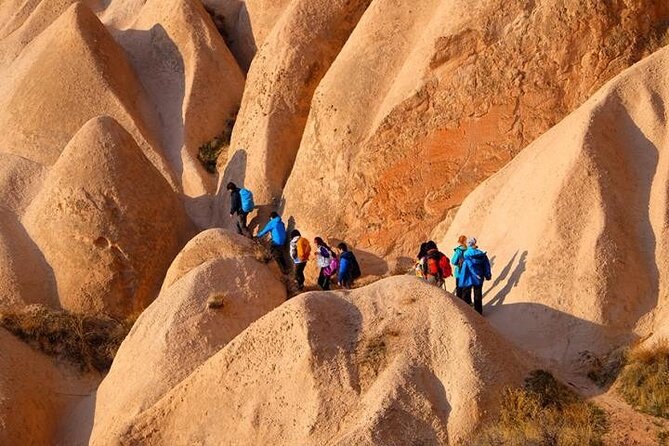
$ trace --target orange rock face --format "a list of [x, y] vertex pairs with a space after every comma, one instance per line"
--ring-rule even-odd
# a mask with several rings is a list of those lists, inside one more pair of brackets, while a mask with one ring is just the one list
[[316, 90], [297, 158], [284, 192], [286, 218], [293, 217], [299, 227], [350, 240], [389, 259], [408, 254], [452, 208], [458, 206], [470, 190], [513, 158], [523, 147], [579, 105], [605, 81], [663, 44], [669, 8], [663, 1], [644, 1], [629, 5], [608, 6], [600, 2], [508, 1], [454, 2], [394, 2], [379, 0], [371, 4]]

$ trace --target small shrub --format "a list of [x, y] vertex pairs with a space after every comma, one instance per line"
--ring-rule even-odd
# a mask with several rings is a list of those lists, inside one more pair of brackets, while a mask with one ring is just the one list
[[619, 348], [614, 350], [602, 357], [592, 357], [590, 366], [586, 376], [601, 388], [607, 388], [615, 382], [625, 362], [625, 358], [627, 353], [627, 348]]
[[629, 352], [626, 359], [626, 363], [621, 372], [615, 385], [617, 390], [629, 404], [638, 410], [658, 417], [669, 418], [669, 342], [664, 341], [651, 348], [637, 347]]
[[198, 159], [206, 170], [211, 173], [216, 173], [217, 165], [219, 157], [223, 151], [229, 147], [233, 128], [235, 123], [235, 117], [226, 120], [226, 124], [224, 130], [210, 141], [200, 146], [198, 150]]
[[603, 410], [581, 398], [558, 381], [548, 372], [538, 370], [531, 373], [523, 388], [505, 389], [498, 419], [483, 427], [470, 444], [477, 446], [523, 446], [527, 445], [538, 446], [580, 446], [584, 445], [597, 446], [602, 444], [602, 437], [607, 429], [606, 415]]
[[119, 321], [107, 316], [93, 316], [76, 314], [61, 310], [52, 310], [40, 305], [34, 305], [17, 312], [8, 312], [0, 313], [0, 325], [23, 341], [48, 355], [62, 359], [80, 367], [80, 371], [89, 371], [96, 370], [100, 372], [108, 371], [118, 348], [132, 326], [132, 320]]

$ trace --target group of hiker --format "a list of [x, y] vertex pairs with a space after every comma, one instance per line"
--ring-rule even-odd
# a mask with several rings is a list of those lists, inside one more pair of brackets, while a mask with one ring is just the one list
[[[318, 286], [323, 290], [329, 290], [333, 277], [340, 288], [351, 289], [354, 280], [361, 276], [361, 271], [355, 255], [348, 248], [347, 244], [343, 242], [339, 243], [335, 250], [328, 246], [321, 237], [314, 237], [314, 255], [319, 271]], [[288, 274], [289, 270], [284, 254], [287, 237], [286, 226], [277, 212], [271, 212], [269, 221], [255, 236], [259, 239], [269, 234], [271, 242], [270, 252], [283, 274]], [[255, 207], [252, 194], [249, 190], [239, 187], [231, 182], [227, 184], [231, 202], [230, 215], [236, 219], [237, 233], [251, 237], [247, 221], [248, 215]], [[294, 278], [298, 292], [304, 289], [305, 279], [304, 271], [311, 256], [311, 244], [297, 229], [293, 229], [290, 234], [289, 251], [293, 264]]]
[[482, 289], [484, 281], [491, 279], [491, 265], [486, 253], [478, 248], [476, 238], [462, 235], [458, 239], [458, 244], [455, 248], [451, 259], [441, 252], [434, 241], [425, 242], [421, 244], [419, 252], [416, 257], [416, 275], [425, 279], [428, 283], [444, 288], [446, 279], [453, 276], [456, 282], [455, 292], [456, 296], [475, 309], [479, 314], [483, 313], [482, 301], [483, 295]]
[[[433, 285], [445, 288], [445, 279], [454, 276], [456, 283], [455, 294], [482, 315], [483, 281], [491, 279], [491, 265], [486, 253], [478, 248], [476, 238], [463, 236], [458, 237], [458, 242], [451, 259], [441, 252], [434, 241], [428, 241], [421, 244], [416, 260], [415, 270], [417, 275]], [[329, 290], [333, 277], [340, 287], [350, 289], [354, 282], [361, 274], [360, 267], [355, 256], [343, 241], [334, 249], [327, 245], [321, 237], [315, 237], [313, 254], [319, 270], [318, 285], [322, 290]], [[277, 212], [271, 212], [269, 221], [255, 236], [261, 238], [269, 234], [271, 241], [271, 255], [283, 273], [288, 274], [289, 270], [284, 254], [287, 237], [286, 226]], [[240, 187], [231, 182], [226, 185], [231, 197], [230, 216], [236, 218], [237, 231], [241, 234], [251, 237], [247, 224], [247, 216], [255, 207], [252, 193], [248, 190]], [[305, 282], [304, 271], [312, 253], [311, 243], [296, 229], [290, 232], [289, 251], [293, 264], [294, 278], [298, 290], [303, 290]]]

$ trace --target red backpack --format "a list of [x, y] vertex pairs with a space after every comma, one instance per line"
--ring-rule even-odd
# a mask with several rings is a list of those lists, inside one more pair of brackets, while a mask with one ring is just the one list
[[433, 276], [442, 279], [448, 278], [452, 275], [452, 271], [449, 258], [439, 251], [435, 251], [428, 254], [425, 259], [424, 266], [424, 272], [426, 276]]

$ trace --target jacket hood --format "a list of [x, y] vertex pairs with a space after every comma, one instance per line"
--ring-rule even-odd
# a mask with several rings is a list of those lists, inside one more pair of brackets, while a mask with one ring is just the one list
[[340, 257], [343, 259], [349, 259], [353, 258], [353, 256], [352, 252], [348, 251], [343, 253], [342, 253]]
[[486, 253], [485, 252], [478, 249], [469, 249], [464, 253], [464, 257], [474, 263], [480, 263], [484, 261], [486, 257]]

